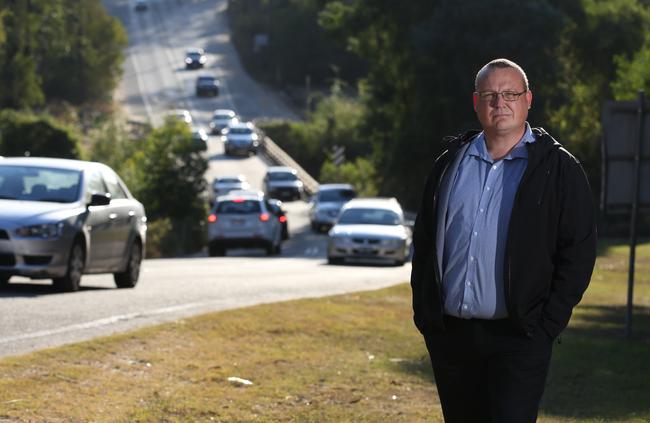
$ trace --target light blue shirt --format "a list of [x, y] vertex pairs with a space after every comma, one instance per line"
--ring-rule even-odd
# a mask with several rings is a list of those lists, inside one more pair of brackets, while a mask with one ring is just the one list
[[441, 265], [444, 313], [463, 318], [499, 319], [507, 317], [503, 278], [505, 249], [511, 212], [516, 192], [528, 161], [528, 155], [525, 144], [536, 142], [530, 126], [526, 123], [526, 130], [522, 138], [504, 158], [495, 162], [488, 152], [483, 131], [476, 137], [459, 153], [460, 157], [451, 164], [444, 177], [442, 187], [448, 191], [442, 194], [444, 201], [440, 202], [439, 216], [445, 216], [441, 220], [444, 239], [439, 240], [444, 247], [439, 261]]

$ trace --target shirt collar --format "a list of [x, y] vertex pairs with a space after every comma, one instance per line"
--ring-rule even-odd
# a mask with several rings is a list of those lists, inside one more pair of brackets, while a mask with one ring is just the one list
[[[536, 140], [528, 121], [525, 124], [525, 131], [522, 137], [510, 152], [502, 159], [506, 160], [510, 160], [518, 158], [527, 159], [528, 155], [525, 144], [534, 143]], [[482, 131], [471, 143], [467, 151], [468, 156], [469, 155], [478, 157], [487, 162], [492, 163], [493, 161], [487, 150], [485, 135]]]

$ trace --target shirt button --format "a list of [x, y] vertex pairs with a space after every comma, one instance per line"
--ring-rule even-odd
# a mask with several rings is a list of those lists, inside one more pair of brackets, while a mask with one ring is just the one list
[[490, 189], [489, 185], [487, 188], [486, 186], [487, 191], [491, 190]]
[[498, 165], [495, 165], [491, 168], [493, 169], [497, 169], [498, 167]]
[[464, 310], [467, 310], [468, 308], [469, 307], [465, 304], [462, 305], [464, 306], [462, 306]]
[[472, 256], [470, 256], [470, 261], [473, 261], [474, 259], [474, 257]]
[[485, 211], [484, 210], [482, 207], [480, 210], [481, 213]]
[[479, 234], [477, 232], [473, 232], [473, 235], [476, 236]]
[[471, 286], [471, 282], [469, 281], [467, 281], [466, 284], [469, 288]]

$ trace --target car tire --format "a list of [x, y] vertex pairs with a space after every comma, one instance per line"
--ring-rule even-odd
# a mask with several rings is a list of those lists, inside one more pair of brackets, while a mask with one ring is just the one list
[[80, 240], [76, 240], [73, 244], [70, 251], [66, 273], [62, 278], [53, 278], [53, 284], [57, 290], [65, 292], [73, 292], [79, 290], [81, 277], [85, 267], [85, 253], [83, 244]]
[[209, 245], [208, 248], [208, 253], [210, 257], [220, 257], [225, 255], [225, 250], [224, 248], [213, 245]]
[[328, 255], [328, 264], [333, 265], [337, 265], [342, 263], [343, 261], [343, 259], [339, 257], [329, 257]]
[[114, 273], [114, 281], [118, 289], [119, 288], [133, 288], [137, 284], [139, 277], [142, 258], [142, 248], [139, 242], [132, 242], [127, 260], [127, 266], [123, 272]]

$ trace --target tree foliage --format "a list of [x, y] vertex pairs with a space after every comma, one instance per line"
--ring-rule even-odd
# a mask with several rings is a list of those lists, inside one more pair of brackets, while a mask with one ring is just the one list
[[60, 100], [77, 104], [110, 98], [121, 74], [122, 52], [127, 43], [125, 31], [119, 22], [107, 13], [100, 0], [26, 0], [22, 1], [0, 0], [0, 17], [5, 36], [4, 43], [0, 41], [0, 84], [3, 88], [0, 92], [0, 108], [18, 108], [37, 107], [53, 100]]
[[9, 156], [23, 156], [27, 155], [45, 157], [74, 158], [80, 158], [80, 140], [73, 130], [48, 117], [38, 116], [29, 113], [6, 110], [0, 113], [0, 155]]

